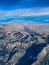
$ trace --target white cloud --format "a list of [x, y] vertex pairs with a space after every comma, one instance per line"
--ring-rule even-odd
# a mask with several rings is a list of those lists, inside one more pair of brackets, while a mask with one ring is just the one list
[[1, 16], [5, 17], [4, 16], [8, 17], [9, 15], [9, 17], [20, 16], [40, 16], [45, 15], [49, 15], [49, 7], [47, 8], [33, 8], [23, 9], [19, 9], [8, 11], [4, 11], [0, 10], [0, 16], [3, 17]]

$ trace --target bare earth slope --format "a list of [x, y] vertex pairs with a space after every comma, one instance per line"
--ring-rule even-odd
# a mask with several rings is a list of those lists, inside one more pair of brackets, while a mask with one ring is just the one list
[[[44, 64], [49, 65], [49, 24], [34, 24], [36, 23], [28, 24], [30, 23], [24, 24], [10, 23], [6, 24], [5, 26], [1, 27], [0, 28], [0, 65], [46, 65]], [[48, 60], [45, 64], [45, 61], [42, 60], [46, 57], [47, 58], [48, 57], [47, 61]]]

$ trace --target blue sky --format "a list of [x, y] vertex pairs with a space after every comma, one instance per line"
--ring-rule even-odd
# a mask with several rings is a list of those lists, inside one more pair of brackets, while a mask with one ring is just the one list
[[49, 0], [0, 0], [0, 23], [5, 22], [12, 22], [10, 21], [14, 22], [12, 21], [23, 20], [21, 21], [25, 20], [27, 23], [27, 21], [38, 22], [48, 22], [49, 24]]
[[40, 7], [49, 7], [49, 0], [0, 0], [0, 9], [7, 10], [11, 9], [10, 10], [12, 9], [23, 8], [27, 8]]

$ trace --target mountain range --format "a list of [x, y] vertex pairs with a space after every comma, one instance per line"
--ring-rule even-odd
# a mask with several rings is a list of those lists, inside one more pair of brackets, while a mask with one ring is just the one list
[[[30, 23], [24, 24], [10, 23], [9, 23], [1, 27], [0, 28], [0, 65], [49, 65], [49, 27], [48, 29], [49, 25], [47, 24], [28, 24]], [[46, 61], [43, 60], [47, 59], [46, 60]], [[48, 56], [48, 60], [47, 58]]]

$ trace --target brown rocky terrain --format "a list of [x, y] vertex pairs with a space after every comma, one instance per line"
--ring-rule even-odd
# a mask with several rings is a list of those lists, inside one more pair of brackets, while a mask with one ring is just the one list
[[[9, 23], [4, 26], [0, 27], [0, 65], [49, 65], [49, 24], [34, 24], [36, 23], [28, 24], [30, 23], [24, 24], [10, 23]], [[48, 62], [47, 60], [46, 64], [42, 64], [44, 63], [43, 59], [46, 57], [47, 58], [48, 56]]]

